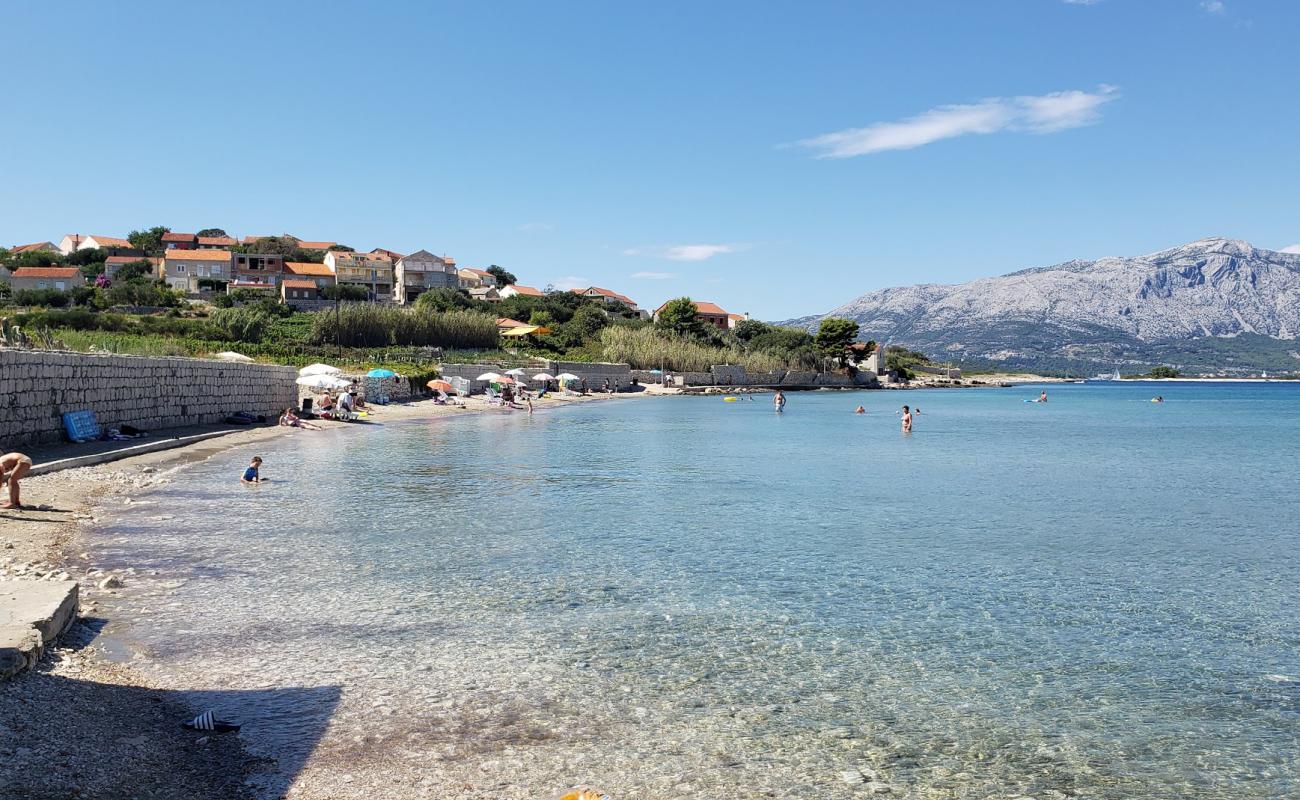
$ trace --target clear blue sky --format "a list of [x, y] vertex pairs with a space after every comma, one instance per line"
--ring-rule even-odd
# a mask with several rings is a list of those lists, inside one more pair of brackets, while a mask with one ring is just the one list
[[1296, 59], [1300, 4], [1289, 0], [1009, 0], [922, 2], [384, 3], [255, 3], [7, 3], [1, 12], [0, 97], [8, 113], [0, 134], [0, 245], [58, 238], [68, 232], [114, 235], [160, 223], [185, 232], [213, 225], [241, 235], [281, 233], [406, 252], [423, 247], [469, 266], [504, 265], [531, 286], [598, 284], [628, 294], [646, 307], [682, 293], [771, 320], [820, 312], [871, 288], [920, 282], [952, 282], [1075, 258], [1139, 254], [1216, 234], [1276, 249], [1300, 243], [1300, 69]]

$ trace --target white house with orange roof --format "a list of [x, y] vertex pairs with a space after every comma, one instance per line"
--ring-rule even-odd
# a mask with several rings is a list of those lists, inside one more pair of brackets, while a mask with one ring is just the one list
[[393, 302], [393, 262], [388, 256], [378, 254], [331, 250], [326, 253], [324, 262], [334, 273], [337, 283], [361, 286], [368, 290], [370, 300], [380, 302]]
[[544, 293], [540, 290], [533, 287], [516, 284], [511, 284], [499, 290], [500, 296], [504, 299], [516, 296], [535, 297], [543, 297]]
[[132, 245], [128, 240], [118, 237], [75, 234], [67, 234], [61, 241], [57, 249], [64, 255], [68, 255], [75, 251], [96, 248], [110, 250], [132, 249]]

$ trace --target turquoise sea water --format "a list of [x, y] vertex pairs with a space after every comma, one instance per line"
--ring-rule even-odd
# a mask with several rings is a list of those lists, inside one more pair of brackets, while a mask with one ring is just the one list
[[[431, 792], [472, 786], [483, 797], [542, 797], [581, 780], [597, 784], [617, 798], [859, 796], [852, 771], [865, 770], [902, 797], [1279, 798], [1300, 796], [1300, 384], [1050, 385], [1048, 404], [1025, 404], [1039, 389], [792, 394], [786, 414], [773, 414], [769, 395], [734, 404], [715, 398], [645, 398], [552, 411], [397, 424], [370, 431], [303, 433], [264, 449], [266, 486], [242, 487], [237, 478], [252, 450], [229, 453], [178, 472], [165, 487], [112, 515], [98, 559], [145, 573], [129, 601], [147, 606], [149, 625], [128, 631], [175, 687], [199, 690], [340, 686], [338, 707], [226, 699], [225, 714], [242, 720], [250, 749], [282, 760], [266, 781], [271, 797], [313, 748], [315, 763], [358, 783], [415, 769]], [[902, 436], [896, 411], [903, 402], [921, 407], [914, 435]]]

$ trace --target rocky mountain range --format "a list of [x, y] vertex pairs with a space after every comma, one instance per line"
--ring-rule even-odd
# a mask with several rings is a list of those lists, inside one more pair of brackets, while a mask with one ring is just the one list
[[1144, 372], [1145, 365], [1168, 364], [1199, 373], [1243, 374], [1261, 371], [1300, 371], [1300, 255], [1261, 249], [1239, 240], [1209, 238], [1148, 255], [1073, 261], [955, 285], [922, 285], [883, 289], [865, 294], [824, 314], [785, 323], [814, 329], [824, 316], [851, 318], [861, 324], [860, 338], [905, 345], [944, 360], [1010, 368], [1074, 372], [1097, 368]]

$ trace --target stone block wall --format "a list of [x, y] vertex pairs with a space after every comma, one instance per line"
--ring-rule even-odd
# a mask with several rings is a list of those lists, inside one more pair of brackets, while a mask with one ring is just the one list
[[149, 431], [181, 426], [218, 423], [233, 412], [244, 410], [272, 417], [296, 402], [295, 368], [186, 358], [157, 358], [48, 351], [0, 349], [0, 451], [22, 445], [66, 441], [61, 415], [69, 411], [92, 410], [103, 430], [127, 424]]

